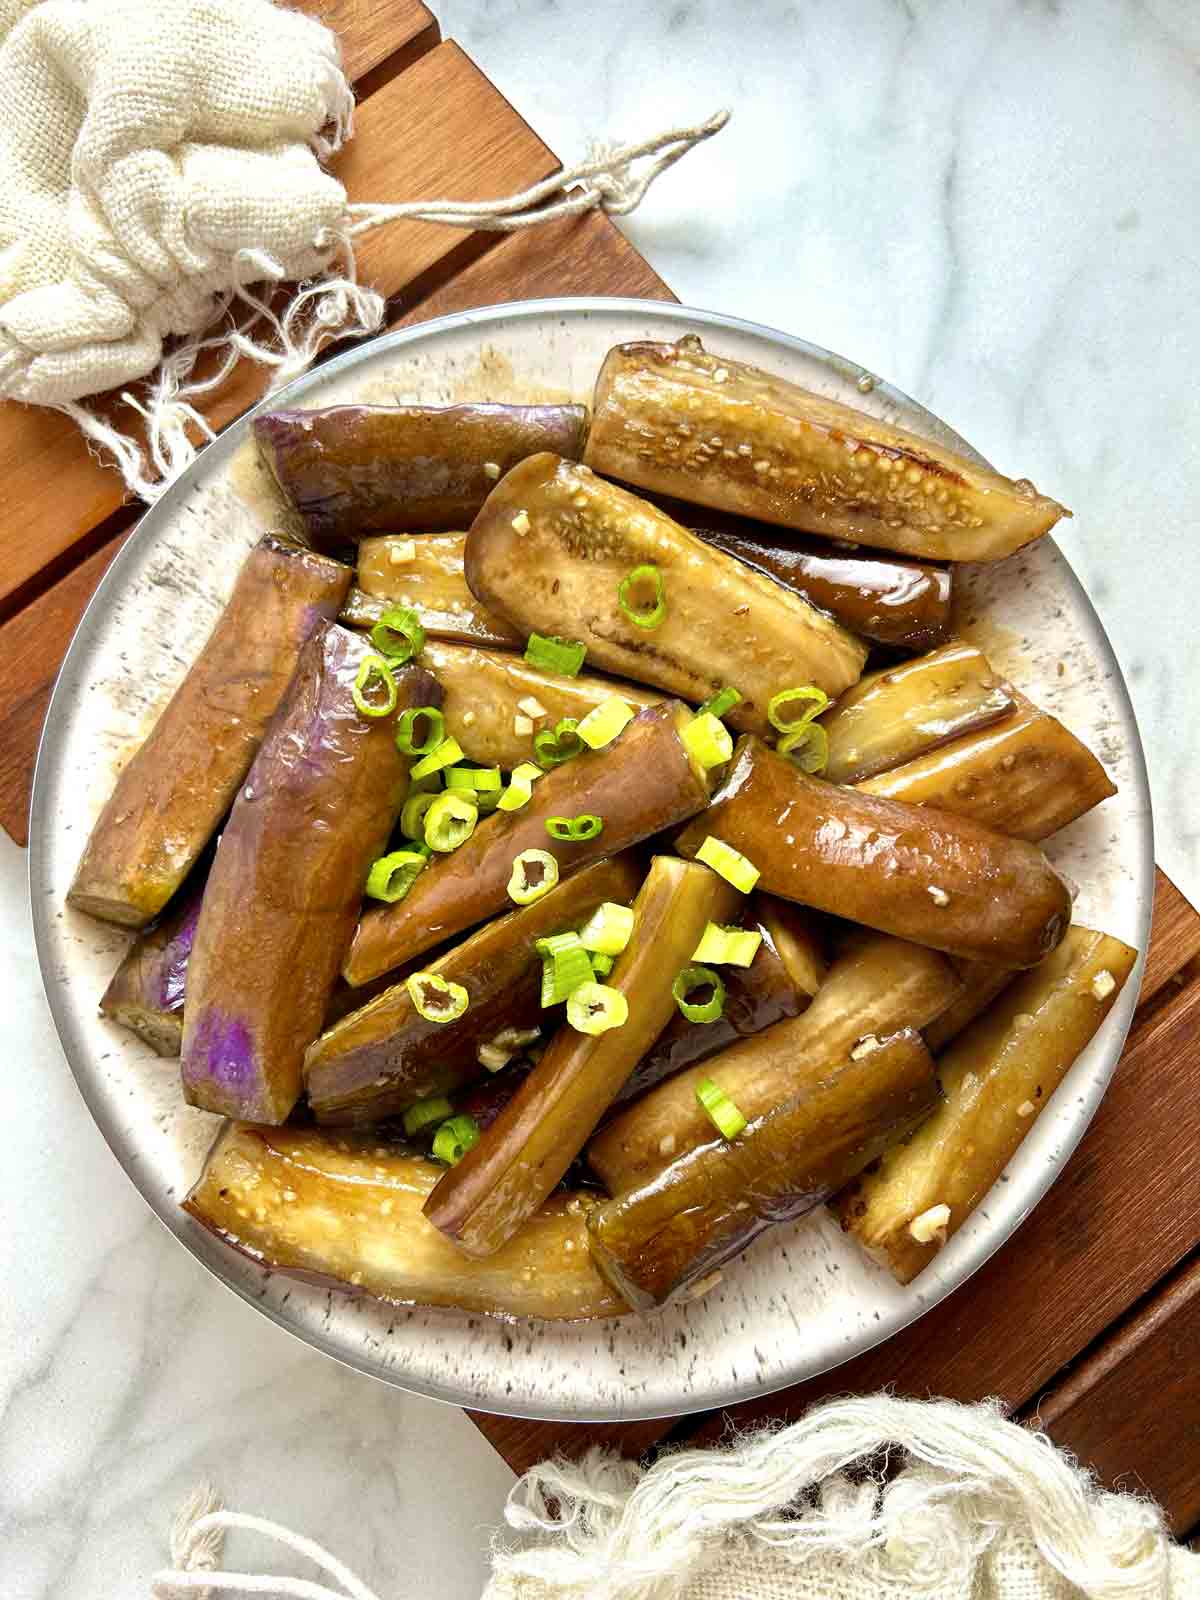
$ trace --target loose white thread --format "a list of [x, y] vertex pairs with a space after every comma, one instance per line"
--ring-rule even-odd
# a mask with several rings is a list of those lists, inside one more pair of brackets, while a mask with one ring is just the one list
[[[199, 448], [190, 429], [208, 441], [216, 435], [193, 402], [219, 387], [242, 357], [273, 370], [270, 389], [278, 388], [307, 368], [330, 338], [358, 338], [379, 331], [386, 308], [382, 295], [357, 283], [353, 237], [396, 220], [418, 220], [471, 231], [511, 232], [596, 209], [620, 216], [635, 210], [656, 178], [728, 123], [730, 112], [723, 110], [694, 126], [670, 130], [634, 145], [592, 151], [584, 162], [506, 198], [476, 202], [437, 200], [391, 204], [347, 204], [345, 230], [316, 244], [334, 249], [327, 274], [298, 289], [280, 315], [270, 304], [271, 293], [286, 277], [284, 266], [262, 250], [240, 250], [233, 259], [234, 287], [216, 301], [212, 319], [164, 353], [141, 398], [124, 391], [121, 398], [144, 418], [149, 464], [135, 440], [118, 425], [76, 401], [56, 402], [54, 407], [72, 419], [92, 444], [110, 452], [129, 490], [146, 502], [154, 502], [196, 457]], [[349, 132], [352, 102], [339, 103], [328, 150], [336, 149]], [[207, 354], [218, 358], [215, 372], [201, 381], [193, 377], [197, 362]], [[211, 331], [232, 315], [234, 324]]]
[[[646, 1470], [596, 1448], [579, 1461], [553, 1460], [528, 1471], [510, 1492], [505, 1520], [524, 1540], [518, 1548], [496, 1542], [487, 1600], [536, 1593], [538, 1600], [673, 1600], [701, 1573], [736, 1561], [736, 1540], [789, 1564], [797, 1594], [825, 1593], [825, 1562], [835, 1562], [837, 1594], [875, 1595], [884, 1584], [947, 1594], [1008, 1593], [1000, 1568], [984, 1577], [989, 1557], [1010, 1558], [1014, 1540], [1027, 1546], [1028, 1586], [1055, 1573], [1091, 1600], [1168, 1600], [1173, 1549], [1157, 1506], [1135, 1497], [1104, 1492], [1045, 1436], [1004, 1420], [998, 1401], [970, 1407], [947, 1401], [914, 1402], [881, 1395], [828, 1402], [791, 1426], [748, 1435], [723, 1448], [670, 1452]], [[191, 1600], [206, 1589], [236, 1595], [278, 1594], [293, 1600], [377, 1600], [353, 1573], [320, 1546], [264, 1519], [223, 1511], [210, 1490], [202, 1490], [182, 1512], [170, 1545], [175, 1569], [155, 1575], [152, 1592], [160, 1600]], [[224, 1528], [256, 1530], [315, 1562], [341, 1589], [297, 1579], [216, 1571]], [[902, 1463], [898, 1473], [886, 1478], [877, 1466], [881, 1456]]]

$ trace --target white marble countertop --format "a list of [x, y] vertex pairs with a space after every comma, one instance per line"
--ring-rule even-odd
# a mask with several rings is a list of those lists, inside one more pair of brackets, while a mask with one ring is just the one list
[[[589, 8], [553, 0], [434, 0], [443, 23], [564, 159], [580, 155], [589, 136], [624, 140], [731, 105], [730, 129], [668, 175], [626, 230], [683, 300], [776, 325], [862, 362], [944, 416], [1007, 472], [1028, 476], [1077, 511], [1059, 540], [1092, 595], [1130, 681], [1151, 765], [1160, 863], [1200, 901], [1200, 824], [1189, 798], [1200, 738], [1200, 675], [1193, 661], [1200, 553], [1190, 522], [1200, 454], [1200, 244], [1194, 164], [1200, 133], [1200, 13], [1185, 1], [860, 0], [730, 5], [712, 0], [617, 0]], [[6, 1018], [11, 1141], [0, 1171], [0, 1570], [18, 1600], [133, 1600], [163, 1557], [170, 1514], [199, 1477], [213, 1477], [233, 1504], [293, 1523], [334, 1548], [385, 1596], [474, 1597], [511, 1474], [459, 1413], [388, 1390], [305, 1350], [223, 1290], [161, 1230], [108, 1152], [73, 1088], [41, 997], [25, 906], [22, 855], [0, 839], [0, 994]], [[233, 1554], [268, 1571], [267, 1554], [244, 1542]]]

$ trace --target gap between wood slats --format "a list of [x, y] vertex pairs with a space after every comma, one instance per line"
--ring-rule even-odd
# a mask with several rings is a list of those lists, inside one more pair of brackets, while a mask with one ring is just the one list
[[[353, 200], [409, 199], [450, 194], [463, 198], [495, 198], [551, 174], [558, 164], [552, 154], [457, 46], [449, 41], [426, 52], [396, 80], [385, 84], [357, 109], [355, 138], [332, 165]], [[20, 587], [121, 506], [125, 491], [117, 474], [91, 457], [75, 427], [59, 414], [12, 404], [0, 411], [0, 475], [10, 528], [4, 567], [0, 572], [0, 598]], [[463, 265], [462, 234], [430, 224], [398, 222], [360, 237], [358, 252], [360, 279], [373, 284], [389, 300], [413, 286], [428, 293], [439, 262], [452, 271]], [[246, 409], [267, 387], [267, 375], [251, 363], [242, 363], [205, 411], [218, 430]], [[112, 397], [96, 409], [111, 409], [125, 427], [132, 413]]]
[[[717, 1443], [729, 1425], [793, 1419], [819, 1400], [845, 1392], [864, 1393], [891, 1385], [901, 1394], [972, 1399], [998, 1394], [1011, 1411], [1026, 1403], [1200, 1242], [1200, 1183], [1180, 1190], [1178, 1174], [1196, 1166], [1192, 1153], [1193, 1106], [1200, 1093], [1200, 1059], [1193, 1046], [1200, 1027], [1200, 981], [1178, 991], [1169, 983], [1171, 963], [1186, 960], [1200, 937], [1200, 917], [1160, 872], [1149, 976], [1149, 1007], [1139, 1012], [1112, 1084], [1089, 1130], [1055, 1186], [1007, 1244], [966, 1284], [890, 1341], [807, 1384], [715, 1414], [611, 1427], [605, 1441], [633, 1456], [660, 1442]], [[577, 1456], [592, 1440], [588, 1425], [518, 1423], [501, 1417], [475, 1416], [476, 1424], [518, 1472], [557, 1450]]]

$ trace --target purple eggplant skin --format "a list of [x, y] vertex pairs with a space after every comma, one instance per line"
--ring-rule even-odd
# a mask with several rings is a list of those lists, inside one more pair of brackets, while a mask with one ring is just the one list
[[675, 840], [678, 852], [691, 859], [712, 835], [744, 854], [760, 871], [759, 883], [767, 892], [949, 954], [1011, 968], [1033, 967], [1056, 947], [1070, 923], [1071, 896], [1067, 885], [1036, 845], [1005, 836], [951, 813], [879, 798], [809, 776], [751, 736], [741, 740], [712, 805]]
[[[874, 1048], [831, 1059], [824, 1077], [750, 1124], [731, 1141], [721, 1137], [688, 1152], [650, 1182], [595, 1209], [588, 1217], [589, 1243], [597, 1266], [622, 1297], [638, 1310], [647, 1311], [699, 1285], [768, 1227], [802, 1217], [826, 1200], [928, 1116], [939, 1099], [935, 1063], [915, 1029], [870, 1042]], [[713, 1060], [714, 1081], [720, 1082], [720, 1055]]]
[[203, 889], [202, 883], [183, 892], [155, 925], [137, 936], [104, 993], [99, 1006], [101, 1014], [138, 1035], [162, 1058], [180, 1056], [187, 970], [200, 912]]
[[550, 1019], [540, 1006], [542, 960], [534, 945], [537, 939], [581, 928], [598, 906], [607, 901], [626, 904], [635, 896], [643, 873], [628, 851], [583, 869], [539, 900], [494, 919], [424, 969], [468, 989], [469, 1005], [464, 1015], [450, 1022], [431, 1021], [420, 1016], [404, 983], [396, 983], [321, 1034], [305, 1055], [305, 1085], [310, 1106], [321, 1124], [371, 1124], [399, 1114], [420, 1099], [453, 1092], [486, 1074], [477, 1051], [506, 1028], [529, 1029]]
[[473, 403], [445, 407], [351, 405], [312, 410], [282, 410], [262, 415], [253, 424], [258, 446], [285, 496], [294, 504], [317, 548], [339, 548], [370, 533], [459, 529], [468, 525], [499, 478], [525, 456], [548, 450], [575, 460], [582, 453], [587, 427], [587, 409], [578, 405], [520, 405]]
[[397, 705], [389, 715], [363, 716], [351, 697], [357, 671], [373, 651], [358, 635], [329, 623], [305, 645], [291, 687], [230, 813], [207, 884], [189, 968], [182, 1057], [183, 1092], [190, 1105], [271, 1125], [285, 1121], [301, 1093], [303, 1056], [320, 1029], [356, 921], [369, 868], [382, 852], [407, 793], [408, 761], [395, 746], [395, 716], [409, 707], [436, 703], [437, 686], [427, 671], [409, 666], [396, 672]]
[[110, 797], [95, 824], [67, 899], [70, 906], [107, 921], [141, 929], [158, 915], [181, 885], [227, 812], [290, 681], [302, 644], [323, 622], [336, 617], [347, 595], [353, 571], [279, 534], [270, 533], [251, 550], [210, 637], [140, 748], [123, 766]]
[[[351, 985], [362, 985], [504, 909], [512, 908], [507, 889], [515, 857], [533, 848], [553, 854], [563, 879], [597, 859], [614, 854], [693, 816], [707, 805], [712, 779], [689, 755], [680, 734], [694, 714], [679, 702], [667, 701], [639, 712], [614, 742], [599, 750], [587, 751], [554, 768], [535, 783], [532, 800], [514, 813], [494, 812], [482, 820], [469, 840], [420, 874], [404, 900], [365, 912], [342, 971]], [[547, 817], [573, 817], [588, 811], [603, 818], [603, 832], [588, 842], [564, 842], [546, 832]]]

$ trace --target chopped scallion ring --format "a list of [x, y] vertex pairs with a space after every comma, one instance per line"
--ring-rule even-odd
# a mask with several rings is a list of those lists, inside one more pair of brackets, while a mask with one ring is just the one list
[[435, 1124], [442, 1123], [453, 1115], [453, 1107], [449, 1099], [443, 1096], [427, 1097], [417, 1102], [406, 1110], [403, 1116], [403, 1126], [406, 1136], [412, 1138], [422, 1130]]
[[578, 641], [533, 633], [529, 638], [524, 655], [525, 661], [539, 670], [572, 677], [578, 675], [584, 663], [586, 655], [586, 645]]
[[748, 1122], [731, 1098], [710, 1079], [706, 1078], [700, 1081], [696, 1089], [696, 1097], [702, 1108], [725, 1139], [731, 1140], [743, 1131]]
[[710, 714], [718, 718], [722, 718], [734, 707], [742, 701], [743, 697], [739, 690], [731, 686], [725, 686], [700, 707], [697, 715]]
[[469, 1115], [457, 1115], [442, 1123], [435, 1134], [432, 1147], [432, 1154], [435, 1159], [452, 1166], [460, 1162], [468, 1151], [478, 1144], [481, 1134], [477, 1122]]
[[[790, 733], [800, 729], [813, 718], [820, 715], [830, 704], [829, 697], [816, 685], [800, 685], [783, 690], [770, 699], [767, 709], [768, 721], [781, 733]], [[794, 707], [790, 715], [787, 710], [789, 706]]]
[[410, 794], [401, 811], [400, 824], [402, 833], [408, 838], [423, 841], [425, 817], [429, 809], [438, 797], [438, 792], [419, 791], [414, 794]]
[[825, 729], [819, 722], [809, 722], [781, 738], [777, 745], [777, 751], [806, 773], [816, 775], [825, 770], [829, 755], [829, 740]]
[[547, 729], [538, 731], [534, 739], [535, 758], [541, 768], [549, 769], [571, 759], [582, 751], [584, 744], [578, 732], [578, 724], [576, 719], [568, 717], [560, 720], [552, 732]]
[[576, 731], [578, 738], [591, 749], [603, 748], [615, 740], [635, 715], [634, 709], [618, 696], [612, 696], [591, 711], [578, 723]]
[[542, 776], [542, 769], [532, 763], [522, 763], [511, 772], [509, 784], [498, 799], [499, 810], [509, 812], [517, 810], [529, 802], [532, 796], [532, 783]]
[[414, 849], [395, 851], [376, 860], [370, 868], [365, 888], [365, 895], [389, 903], [397, 902], [406, 896], [416, 878], [426, 865], [428, 859], [425, 853]]
[[615, 963], [613, 956], [603, 953], [589, 952], [593, 973], [596, 979], [606, 978], [611, 973]]
[[420, 654], [425, 644], [425, 631], [416, 612], [408, 607], [388, 607], [371, 630], [372, 642], [380, 653], [400, 665]]
[[478, 820], [478, 807], [464, 793], [448, 790], [433, 798], [433, 803], [427, 808], [424, 819], [424, 840], [431, 850], [441, 853], [450, 853], [466, 841], [473, 833]]
[[446, 770], [446, 789], [471, 790], [478, 792], [494, 792], [498, 795], [503, 787], [502, 775], [499, 768], [492, 768], [456, 766]]
[[426, 755], [413, 767], [410, 775], [412, 779], [420, 779], [453, 765], [462, 759], [463, 755], [462, 749], [454, 737], [444, 738], [433, 751]]
[[732, 737], [719, 718], [711, 713], [703, 712], [698, 714], [684, 725], [681, 735], [684, 745], [697, 763], [706, 771], [727, 762], [732, 755], [733, 747]]
[[753, 889], [760, 875], [759, 870], [741, 853], [717, 837], [711, 835], [706, 838], [695, 858], [709, 866], [741, 892], [747, 894]]
[[761, 931], [720, 925], [710, 921], [707, 926], [692, 956], [694, 962], [732, 965], [742, 967], [750, 967], [762, 942]]
[[460, 1017], [468, 1010], [469, 996], [465, 987], [455, 982], [448, 982], [435, 973], [425, 971], [410, 975], [404, 982], [417, 1012], [427, 1020], [445, 1024]]
[[603, 821], [598, 815], [585, 813], [572, 818], [555, 816], [546, 819], [545, 826], [548, 834], [558, 842], [586, 842], [598, 836], [603, 830]]
[[[426, 755], [437, 749], [444, 739], [445, 722], [441, 710], [430, 705], [404, 711], [397, 720], [395, 737], [397, 748], [404, 754], [420, 756]], [[421, 738], [417, 737], [417, 725], [423, 718], [428, 723], [427, 730]]]
[[[618, 587], [618, 604], [626, 618], [640, 628], [650, 630], [658, 628], [665, 619], [667, 611], [665, 584], [661, 570], [655, 564], [642, 564], [631, 570], [621, 581]], [[653, 598], [647, 603], [638, 604], [633, 597], [635, 591], [648, 584], [653, 584]]]
[[589, 980], [574, 990], [567, 1002], [567, 1020], [570, 1026], [580, 1032], [591, 1035], [598, 1035], [625, 1024], [628, 1018], [628, 1001], [620, 990]]
[[514, 859], [507, 889], [508, 896], [517, 904], [527, 904], [538, 900], [555, 886], [559, 879], [559, 867], [556, 858], [548, 852], [536, 849], [529, 849], [522, 852]]
[[[708, 1023], [719, 1019], [723, 1013], [725, 997], [725, 986], [719, 974], [711, 968], [700, 965], [689, 965], [678, 973], [672, 985], [672, 994], [680, 1012], [689, 1022]], [[690, 1002], [686, 996], [703, 987], [711, 988], [711, 995], [706, 1001]]]
[[593, 913], [580, 932], [580, 940], [584, 948], [590, 951], [613, 956], [619, 954], [626, 948], [632, 933], [634, 922], [633, 908], [610, 902], [603, 902]]
[[[386, 661], [381, 655], [369, 655], [364, 658], [359, 666], [351, 692], [354, 704], [361, 715], [370, 718], [386, 716], [395, 709], [398, 697], [397, 686]], [[385, 697], [383, 702], [367, 700], [368, 690], [374, 690], [376, 684]]]
[[537, 941], [536, 947], [543, 956], [543, 971], [540, 1002], [543, 1008], [557, 1004], [566, 999], [582, 984], [593, 981], [593, 969], [587, 953], [581, 945], [577, 934], [571, 933]]

